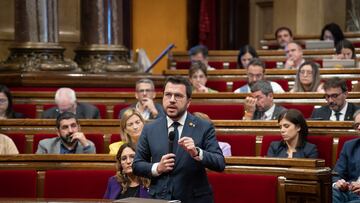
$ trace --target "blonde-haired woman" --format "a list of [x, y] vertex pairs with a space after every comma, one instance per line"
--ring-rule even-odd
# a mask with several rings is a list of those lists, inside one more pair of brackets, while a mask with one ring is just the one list
[[135, 151], [134, 146], [128, 143], [124, 143], [120, 148], [116, 156], [116, 162], [117, 172], [115, 176], [110, 177], [108, 183], [106, 191], [104, 197], [106, 199], [121, 199], [129, 197], [133, 197], [148, 198], [149, 196], [147, 189], [149, 186], [150, 181], [147, 179], [139, 177], [133, 174], [132, 168], [133, 160], [135, 156]]
[[123, 114], [120, 121], [120, 129], [121, 137], [122, 141], [116, 142], [109, 145], [110, 150], [109, 154], [117, 154], [117, 153], [119, 149], [124, 143], [128, 143], [134, 146], [136, 146], [138, 140], [141, 134], [142, 130], [144, 126], [144, 120], [140, 113], [134, 108], [128, 108]]

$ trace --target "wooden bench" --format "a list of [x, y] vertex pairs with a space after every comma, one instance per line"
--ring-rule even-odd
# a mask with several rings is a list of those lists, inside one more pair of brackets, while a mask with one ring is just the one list
[[[288, 159], [272, 158], [250, 157], [232, 157], [226, 159], [226, 168], [224, 174], [243, 174], [268, 175], [277, 176], [279, 180], [277, 188], [277, 202], [281, 203], [290, 201], [321, 202], [327, 203], [331, 201], [331, 170], [325, 166], [323, 160], [309, 159]], [[92, 171], [94, 170], [115, 171], [115, 157], [111, 155], [9, 155], [5, 156], [0, 156], [0, 170], [37, 170], [37, 197], [44, 197], [44, 184], [46, 181], [46, 172], [50, 170], [82, 170], [86, 172], [86, 170]], [[242, 184], [241, 181], [235, 184]]]

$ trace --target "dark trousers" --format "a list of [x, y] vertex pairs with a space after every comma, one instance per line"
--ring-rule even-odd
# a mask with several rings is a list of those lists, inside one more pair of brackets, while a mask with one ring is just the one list
[[332, 195], [333, 203], [342, 203], [346, 202], [351, 203], [360, 203], [360, 195], [358, 195], [350, 191], [342, 191], [338, 189], [334, 188], [332, 190]]

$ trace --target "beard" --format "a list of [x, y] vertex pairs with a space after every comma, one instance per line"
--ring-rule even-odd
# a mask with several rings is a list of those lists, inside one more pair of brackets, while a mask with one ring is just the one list
[[71, 135], [73, 134], [68, 134], [65, 136], [60, 136], [61, 139], [64, 144], [68, 146], [73, 146], [76, 142], [77, 140], [70, 141], [72, 140], [72, 136]]

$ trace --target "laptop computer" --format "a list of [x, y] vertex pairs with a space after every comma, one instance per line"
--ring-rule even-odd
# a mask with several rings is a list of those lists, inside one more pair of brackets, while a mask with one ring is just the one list
[[354, 68], [355, 66], [355, 60], [353, 59], [323, 59], [323, 68]]
[[313, 40], [306, 40], [305, 43], [305, 48], [308, 49], [329, 49], [334, 48], [334, 42], [332, 41]]

